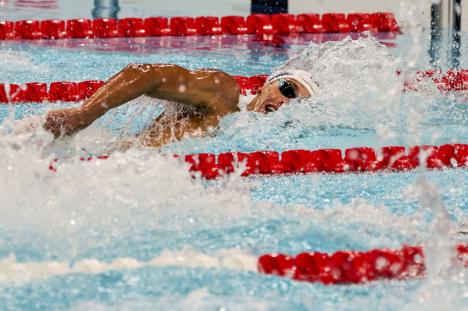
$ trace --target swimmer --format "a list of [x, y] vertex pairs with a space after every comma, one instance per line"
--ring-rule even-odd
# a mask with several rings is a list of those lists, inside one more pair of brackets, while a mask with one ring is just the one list
[[[126, 67], [107, 82], [78, 108], [69, 108], [51, 111], [46, 115], [44, 128], [53, 133], [56, 138], [65, 135], [71, 135], [87, 127], [108, 111], [124, 104], [143, 95], [157, 99], [166, 100], [174, 103], [174, 109], [167, 110], [139, 135], [137, 140], [142, 146], [159, 147], [173, 141], [196, 134], [206, 135], [212, 129], [218, 126], [221, 118], [231, 113], [239, 111], [240, 88], [233, 77], [221, 71], [208, 69], [192, 71], [176, 65], [150, 64], [133, 64]], [[247, 106], [247, 110], [262, 113], [267, 113], [278, 110], [282, 105], [286, 104], [293, 98], [314, 96], [318, 91], [318, 87], [308, 72], [301, 70], [286, 70], [272, 74], [258, 93]]]

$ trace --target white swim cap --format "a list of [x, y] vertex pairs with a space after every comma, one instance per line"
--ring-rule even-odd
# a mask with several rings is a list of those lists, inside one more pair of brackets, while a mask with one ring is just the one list
[[303, 85], [307, 90], [311, 96], [318, 93], [319, 87], [317, 83], [313, 79], [310, 73], [306, 71], [302, 70], [284, 70], [286, 71], [281, 71], [274, 73], [267, 78], [267, 83], [273, 82], [279, 79], [287, 78], [291, 78], [297, 81]]

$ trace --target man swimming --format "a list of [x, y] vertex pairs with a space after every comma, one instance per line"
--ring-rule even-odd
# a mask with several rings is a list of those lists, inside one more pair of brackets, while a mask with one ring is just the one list
[[[71, 135], [87, 127], [109, 110], [117, 107], [143, 95], [162, 100], [167, 100], [174, 103], [174, 109], [167, 110], [161, 115], [145, 130], [139, 136], [139, 141], [143, 146], [159, 147], [172, 141], [182, 139], [187, 136], [198, 134], [204, 135], [217, 126], [221, 118], [231, 113], [240, 111], [239, 105], [240, 91], [237, 81], [231, 76], [221, 71], [207, 69], [191, 71], [176, 65], [150, 64], [133, 64], [126, 67], [112, 78], [78, 108], [69, 108], [51, 111], [46, 116], [44, 127], [58, 137], [62, 135]], [[267, 113], [277, 110], [292, 99], [298, 97], [310, 97], [318, 92], [318, 87], [308, 72], [301, 70], [286, 70], [271, 75], [255, 97], [247, 106], [248, 111]]]

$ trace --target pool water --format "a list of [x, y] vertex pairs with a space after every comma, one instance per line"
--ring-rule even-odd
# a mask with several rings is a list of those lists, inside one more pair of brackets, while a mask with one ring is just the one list
[[[242, 111], [224, 118], [215, 137], [192, 138], [165, 146], [162, 151], [134, 149], [124, 153], [114, 153], [109, 160], [83, 163], [76, 158], [86, 150], [94, 154], [103, 153], [111, 141], [137, 133], [163, 111], [165, 103], [144, 97], [110, 112], [71, 141], [55, 142], [41, 130], [16, 135], [12, 130], [31, 115], [42, 115], [46, 110], [72, 105], [67, 103], [49, 104], [30, 104], [0, 107], [0, 213], [0, 310], [113, 310], [117, 309], [226, 310], [372, 310], [459, 309], [467, 304], [467, 271], [447, 261], [446, 244], [454, 242], [453, 233], [465, 228], [468, 210], [467, 169], [397, 173], [283, 176], [242, 178], [236, 175], [210, 182], [190, 178], [185, 165], [173, 159], [169, 154], [176, 153], [333, 148], [368, 146], [464, 143], [468, 142], [468, 108], [464, 94], [442, 94], [429, 83], [424, 92], [401, 92], [404, 80], [417, 70], [428, 69], [427, 32], [419, 49], [413, 46], [414, 38], [409, 32], [396, 38], [337, 38], [333, 36], [287, 38], [281, 47], [270, 46], [256, 37], [113, 39], [109, 40], [48, 42], [1, 42], [0, 61], [1, 82], [14, 82], [107, 79], [129, 63], [175, 63], [192, 69], [212, 67], [237, 75], [268, 73], [287, 62], [314, 69], [321, 84], [321, 95], [311, 100], [297, 100], [274, 113], [263, 115]], [[294, 254], [307, 251], [365, 250], [384, 247], [399, 248], [403, 243], [428, 245], [429, 277], [410, 281], [382, 281], [356, 286], [327, 286], [262, 275], [256, 272], [256, 258], [266, 253], [280, 252]], [[57, 174], [47, 170], [49, 161], [57, 157], [72, 158], [60, 164]], [[11, 11], [9, 18], [24, 16], [24, 11]], [[468, 53], [463, 53], [462, 64], [466, 63]], [[404, 71], [401, 76], [394, 75], [397, 69]]]

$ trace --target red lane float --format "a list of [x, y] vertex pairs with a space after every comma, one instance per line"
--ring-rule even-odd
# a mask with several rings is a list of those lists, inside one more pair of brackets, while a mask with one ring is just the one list
[[[401, 250], [375, 249], [367, 252], [349, 251], [339, 251], [331, 254], [316, 252], [307, 252], [292, 256], [284, 254], [269, 254], [261, 256], [258, 261], [258, 272], [266, 274], [287, 277], [300, 281], [313, 282], [319, 282], [326, 285], [343, 284], [356, 284], [385, 279], [395, 279], [399, 280], [424, 276], [425, 268], [423, 248], [415, 246], [404, 246]], [[468, 246], [460, 244], [456, 247], [457, 258], [468, 268]]]
[[[238, 152], [228, 152], [217, 155], [213, 154], [204, 154], [186, 155], [184, 160], [191, 165], [189, 170], [194, 173], [198, 173], [206, 179], [214, 179], [221, 175], [233, 173], [236, 168], [244, 166], [241, 176], [258, 175], [301, 174], [322, 172], [329, 173], [361, 172], [394, 171], [407, 171], [423, 166], [429, 169], [440, 169], [447, 168], [468, 167], [468, 145], [462, 144], [447, 145], [438, 146], [418, 146], [407, 148], [400, 146], [389, 146], [377, 151], [375, 149], [366, 147], [345, 149], [343, 158], [341, 149], [324, 149], [312, 151], [306, 150], [291, 150], [280, 153], [272, 151], [259, 151], [250, 153]], [[426, 159], [422, 163], [420, 159]]]
[[437, 70], [432, 70], [422, 71], [418, 72], [414, 81], [409, 81], [404, 85], [408, 89], [417, 91], [420, 84], [423, 80], [431, 79], [441, 91], [464, 91], [468, 90], [468, 70], [450, 70], [443, 74]]
[[318, 14], [301, 14], [297, 15], [287, 14], [253, 14], [246, 17], [240, 16], [225, 16], [220, 18], [215, 16], [187, 17], [171, 17], [127, 18], [117, 19], [109, 18], [91, 19], [51, 20], [40, 20], [0, 21], [0, 40], [27, 40], [50, 39], [83, 38], [147, 37], [152, 36], [178, 36], [213, 35], [278, 34], [311, 33], [342, 33], [370, 31], [375, 32], [400, 32], [394, 14], [386, 12], [377, 13], [354, 13], [346, 15], [338, 13]]
[[52, 102], [60, 101], [67, 102], [76, 102], [88, 98], [98, 90], [105, 82], [96, 80], [88, 80], [90, 81], [75, 82], [63, 81], [53, 82], [48, 85], [46, 83], [38, 82], [33, 82], [21, 84], [0, 84], [0, 103], [16, 103], [33, 102], [38, 103], [47, 101]]
[[[41, 82], [34, 82], [22, 84], [0, 84], [0, 103], [6, 103], [43, 102], [47, 101], [52, 102], [58, 101], [69, 102], [74, 102], [83, 100], [89, 97], [104, 84], [104, 81], [90, 80], [91, 81], [73, 82], [64, 81], [53, 82], [49, 85]], [[450, 70], [443, 74], [432, 70], [419, 72], [415, 81], [406, 83], [405, 88], [408, 90], [417, 91], [419, 82], [424, 79], [431, 79], [442, 92], [454, 91], [459, 92], [468, 90], [468, 70]], [[249, 77], [239, 76], [234, 76], [239, 85], [243, 95], [249, 94], [256, 94], [258, 90], [266, 81], [267, 75], [258, 75]]]
[[[275, 175], [288, 174], [366, 172], [389, 171], [409, 171], [421, 166], [431, 169], [456, 168], [468, 167], [468, 144], [447, 144], [439, 146], [416, 146], [408, 148], [401, 146], [388, 146], [377, 150], [368, 147], [352, 148], [345, 149], [343, 157], [342, 149], [298, 150], [290, 150], [280, 153], [273, 151], [258, 151], [250, 153], [240, 152], [228, 152], [217, 155], [208, 153], [185, 155], [182, 159], [190, 165], [189, 170], [194, 176], [198, 174], [207, 179], [214, 179], [222, 175], [231, 174], [237, 169], [242, 168], [241, 176], [260, 175]], [[54, 160], [48, 168], [53, 171], [57, 171]], [[90, 161], [94, 158], [90, 157], [82, 160]], [[97, 159], [107, 159], [107, 156], [102, 156]]]

